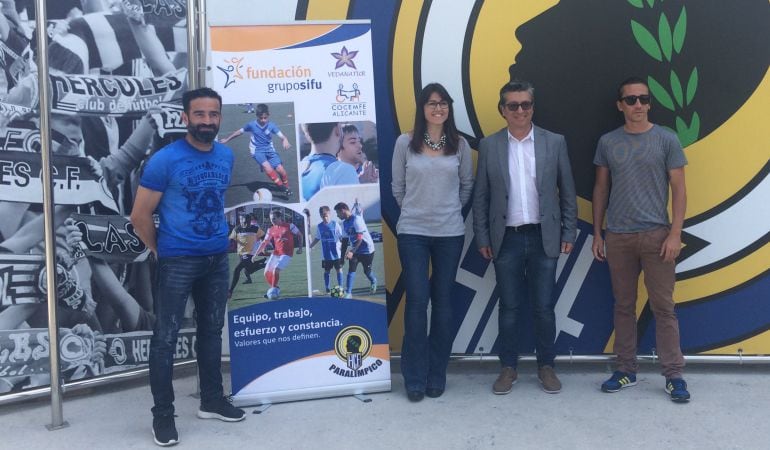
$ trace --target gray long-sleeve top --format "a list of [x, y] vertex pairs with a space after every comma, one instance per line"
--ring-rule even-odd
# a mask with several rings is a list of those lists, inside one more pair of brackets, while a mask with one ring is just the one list
[[400, 216], [397, 226], [397, 233], [439, 237], [465, 235], [465, 228], [461, 209], [470, 199], [473, 186], [473, 166], [470, 147], [466, 140], [461, 137], [457, 154], [453, 155], [429, 156], [423, 153], [416, 153], [410, 150], [409, 145], [411, 138], [409, 134], [403, 134], [396, 140], [392, 162], [392, 192], [401, 210]]

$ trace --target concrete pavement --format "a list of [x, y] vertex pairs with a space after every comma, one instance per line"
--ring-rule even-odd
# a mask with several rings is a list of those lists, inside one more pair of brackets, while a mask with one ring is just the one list
[[[393, 390], [389, 393], [371, 395], [368, 403], [349, 397], [276, 404], [260, 414], [249, 414], [246, 420], [235, 424], [196, 418], [197, 400], [190, 395], [195, 391], [196, 378], [188, 368], [175, 382], [177, 420], [181, 443], [175, 448], [344, 449], [480, 449], [503, 448], [590, 449], [602, 448], [755, 449], [770, 448], [770, 426], [766, 425], [770, 396], [770, 366], [689, 365], [686, 376], [693, 399], [689, 404], [676, 404], [667, 399], [657, 365], [642, 364], [637, 386], [610, 395], [600, 392], [599, 385], [611, 372], [607, 364], [559, 364], [557, 369], [564, 386], [561, 394], [549, 395], [541, 391], [533, 362], [523, 362], [519, 369], [519, 380], [510, 395], [493, 395], [490, 388], [498, 372], [497, 363], [488, 361], [453, 361], [450, 365], [447, 390], [439, 399], [427, 399], [415, 404], [407, 401], [397, 363], [394, 363]], [[65, 394], [64, 415], [70, 427], [50, 432], [44, 426], [52, 421], [48, 401], [37, 401], [0, 407], [0, 415], [5, 431], [0, 448], [53, 449], [134, 449], [155, 448], [151, 433], [151, 396], [145, 379]]]

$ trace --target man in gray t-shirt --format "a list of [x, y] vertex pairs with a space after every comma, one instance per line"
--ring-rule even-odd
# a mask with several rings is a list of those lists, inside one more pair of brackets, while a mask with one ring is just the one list
[[[620, 84], [617, 107], [624, 115], [625, 125], [600, 137], [595, 156], [596, 178], [593, 195], [594, 239], [592, 249], [596, 260], [608, 262], [615, 301], [614, 312], [615, 338], [614, 350], [617, 355], [618, 369], [600, 387], [605, 392], [616, 392], [636, 384], [637, 363], [636, 359], [637, 341], [636, 305], [639, 275], [643, 271], [645, 284], [656, 323], [656, 345], [661, 359], [662, 373], [666, 378], [665, 388], [674, 402], [688, 402], [690, 395], [682, 376], [684, 361], [680, 346], [679, 327], [674, 306], [675, 260], [681, 250], [681, 234], [686, 206], [686, 194], [684, 168], [687, 162], [677, 136], [668, 130], [650, 122], [648, 118], [651, 100], [649, 88], [643, 79], [629, 78]], [[672, 195], [672, 219], [670, 223], [667, 210], [669, 187]], [[606, 250], [601, 233], [606, 211], [607, 215]]]

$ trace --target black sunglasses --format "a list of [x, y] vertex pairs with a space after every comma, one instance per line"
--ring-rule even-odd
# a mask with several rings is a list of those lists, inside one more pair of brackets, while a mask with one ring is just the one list
[[525, 101], [520, 103], [512, 102], [504, 104], [505, 108], [512, 112], [513, 112], [517, 111], [520, 107], [523, 111], [527, 111], [531, 109], [533, 105], [533, 102], [529, 101]]
[[637, 99], [642, 105], [648, 105], [651, 101], [650, 95], [630, 95], [620, 98], [626, 105], [631, 106], [635, 105], [637, 103]]

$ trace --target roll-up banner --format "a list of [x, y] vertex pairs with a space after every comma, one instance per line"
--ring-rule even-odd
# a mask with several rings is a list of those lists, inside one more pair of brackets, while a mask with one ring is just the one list
[[370, 22], [357, 21], [340, 23], [294, 23], [286, 25], [211, 26], [213, 88], [222, 93], [224, 106], [220, 140], [233, 149], [236, 161], [232, 185], [226, 196], [226, 210], [232, 229], [232, 241], [229, 328], [233, 399], [238, 406], [390, 390], [390, 371], [385, 300], [377, 141]]

